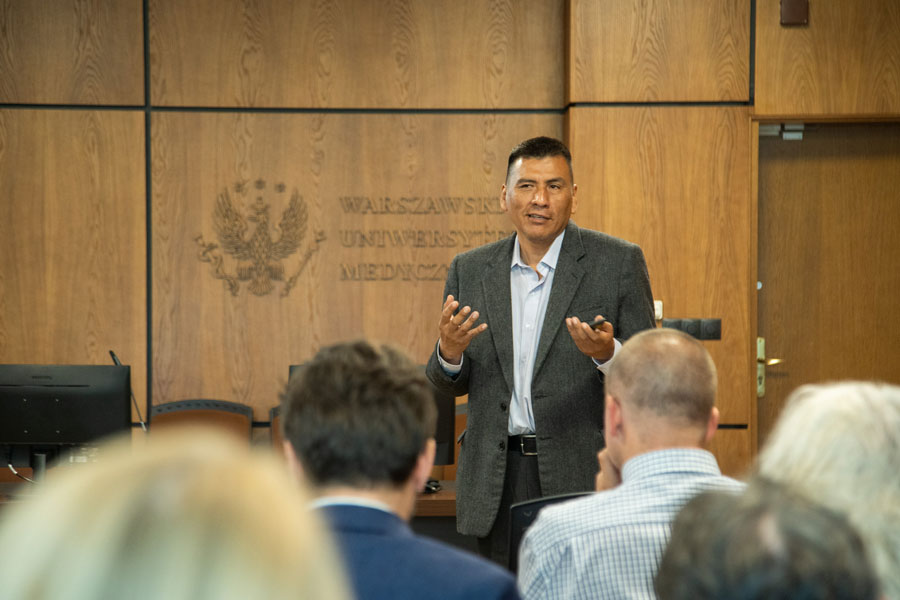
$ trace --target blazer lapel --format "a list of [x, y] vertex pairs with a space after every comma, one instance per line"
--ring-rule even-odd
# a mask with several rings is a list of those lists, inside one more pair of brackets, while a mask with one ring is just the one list
[[585, 274], [584, 270], [579, 261], [585, 254], [579, 229], [571, 220], [566, 230], [558, 261], [539, 342], [533, 373], [536, 378], [544, 361], [549, 353], [554, 339], [561, 328], [565, 328], [564, 321], [566, 314]]
[[486, 266], [482, 282], [482, 286], [485, 302], [486, 316], [490, 323], [487, 333], [491, 336], [501, 367], [504, 378], [510, 390], [514, 389], [512, 320], [511, 311], [510, 270], [515, 236], [511, 236], [506, 244], [501, 245], [499, 249], [490, 260]]

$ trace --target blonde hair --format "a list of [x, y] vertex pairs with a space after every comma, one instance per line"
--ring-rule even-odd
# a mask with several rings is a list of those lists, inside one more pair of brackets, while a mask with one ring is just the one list
[[81, 599], [155, 598], [200, 600], [260, 597], [269, 599], [348, 598], [347, 588], [333, 548], [323, 527], [306, 505], [306, 499], [274, 457], [254, 456], [245, 445], [221, 434], [195, 428], [154, 433], [144, 448], [131, 448], [131, 440], [121, 440], [101, 449], [99, 462], [51, 471], [33, 497], [4, 509], [0, 529], [0, 547], [7, 549], [0, 565], [0, 580], [5, 597], [54, 600]]
[[887, 597], [900, 600], [900, 427], [900, 386], [858, 382], [845, 382], [835, 384], [802, 386], [790, 395], [786, 407], [759, 456], [758, 469], [761, 475], [788, 485], [813, 500], [846, 515], [865, 541], [869, 554]]

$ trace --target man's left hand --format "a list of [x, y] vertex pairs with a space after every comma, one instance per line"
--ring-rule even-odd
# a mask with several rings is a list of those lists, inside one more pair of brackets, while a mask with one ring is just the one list
[[[597, 329], [592, 329], [587, 322], [582, 322], [577, 316], [566, 318], [566, 325], [569, 332], [578, 349], [584, 354], [602, 362], [608, 360], [613, 356], [615, 349], [614, 331], [613, 326], [609, 321], [605, 322]], [[602, 315], [597, 315], [596, 319], [601, 319]]]

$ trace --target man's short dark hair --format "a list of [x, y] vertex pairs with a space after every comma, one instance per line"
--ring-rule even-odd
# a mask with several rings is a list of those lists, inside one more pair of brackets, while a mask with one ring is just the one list
[[568, 164], [570, 172], [570, 178], [574, 179], [572, 167], [572, 159], [570, 151], [564, 143], [557, 139], [545, 136], [542, 136], [528, 139], [520, 143], [513, 148], [509, 156], [506, 179], [508, 181], [513, 164], [520, 158], [525, 158], [538, 159], [556, 156], [563, 156]]
[[704, 492], [688, 502], [675, 519], [669, 544], [663, 555], [655, 581], [655, 588], [660, 600], [769, 600], [866, 600], [878, 597], [878, 582], [869, 563], [862, 540], [846, 519], [839, 514], [766, 480], [756, 480], [739, 496], [720, 491]]
[[409, 478], [428, 439], [435, 435], [436, 408], [431, 387], [422, 370], [400, 350], [387, 345], [375, 345], [365, 340], [324, 347], [293, 376], [282, 399], [282, 420], [285, 439], [291, 443], [309, 481], [315, 486], [344, 485], [359, 488], [402, 485]]

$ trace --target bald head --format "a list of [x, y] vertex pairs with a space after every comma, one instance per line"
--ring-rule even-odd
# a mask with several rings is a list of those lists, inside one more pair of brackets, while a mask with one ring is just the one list
[[648, 411], [665, 420], [671, 420], [673, 425], [692, 425], [705, 426], [708, 422], [715, 400], [717, 381], [715, 365], [705, 347], [693, 337], [677, 330], [664, 328], [644, 331], [629, 339], [616, 356], [606, 378], [606, 392], [623, 404], [643, 412]]

